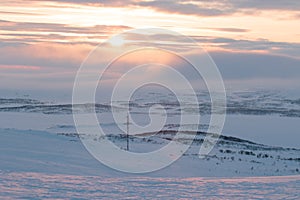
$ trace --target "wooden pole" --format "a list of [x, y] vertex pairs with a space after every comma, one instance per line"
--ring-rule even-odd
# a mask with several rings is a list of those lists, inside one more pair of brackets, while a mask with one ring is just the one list
[[127, 151], [129, 151], [129, 115], [127, 112]]

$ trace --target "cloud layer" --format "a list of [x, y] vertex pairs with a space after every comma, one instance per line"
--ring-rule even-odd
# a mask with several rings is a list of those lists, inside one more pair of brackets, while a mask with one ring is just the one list
[[[214, 0], [209, 1], [205, 0], [199, 0], [195, 1], [183, 0], [126, 0], [122, 1], [118, 0], [85, 0], [87, 1], [79, 0], [63, 0], [58, 2], [63, 2], [83, 4], [92, 4], [100, 6], [115, 6], [119, 7], [128, 6], [136, 6], [152, 8], [152, 9], [164, 12], [186, 14], [202, 16], [214, 16], [234, 14], [236, 13], [253, 12], [253, 13], [262, 10], [279, 10], [300, 11], [300, 2], [295, 0], [284, 0], [286, 1], [278, 0]], [[56, 1], [58, 0], [51, 0]]]

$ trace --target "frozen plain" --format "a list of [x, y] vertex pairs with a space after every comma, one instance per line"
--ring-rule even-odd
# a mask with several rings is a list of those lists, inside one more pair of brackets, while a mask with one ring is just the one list
[[[5, 98], [1, 99], [0, 156], [1, 161], [0, 168], [0, 195], [1, 199], [23, 198], [28, 199], [53, 198], [135, 198], [143, 196], [145, 199], [160, 198], [172, 199], [176, 198], [221, 199], [238, 199], [242, 198], [253, 199], [299, 199], [300, 175], [298, 134], [299, 120], [298, 113], [299, 103], [297, 99], [291, 99], [281, 98], [277, 95], [264, 95], [259, 94], [243, 94], [236, 98], [232, 97], [232, 106], [225, 125], [224, 132], [218, 144], [206, 159], [199, 159], [197, 153], [204, 135], [199, 132], [197, 139], [183, 157], [167, 168], [153, 173], [135, 175], [118, 172], [105, 166], [93, 158], [82, 145], [76, 133], [68, 106], [59, 104], [20, 100]], [[161, 147], [171, 139], [177, 127], [177, 123], [169, 123], [164, 127], [164, 131], [154, 136], [144, 139], [131, 137], [131, 147], [133, 151], [142, 152], [148, 151]], [[103, 127], [110, 133], [109, 137], [119, 148], [124, 148], [125, 140], [108, 117], [103, 120]], [[176, 121], [176, 112], [175, 103], [165, 103], [173, 113], [170, 121]], [[267, 107], [266, 114], [262, 113], [257, 109], [250, 109], [254, 102], [258, 102], [257, 107]], [[135, 112], [135, 119], [141, 119], [145, 112]], [[141, 103], [137, 102], [137, 110], [145, 109]], [[100, 106], [98, 112], [105, 115], [105, 108]], [[205, 132], [205, 124], [199, 128]], [[254, 100], [248, 101], [251, 95]], [[248, 100], [243, 102], [243, 97]], [[187, 130], [190, 125], [185, 125]], [[183, 138], [187, 135], [182, 133]]]

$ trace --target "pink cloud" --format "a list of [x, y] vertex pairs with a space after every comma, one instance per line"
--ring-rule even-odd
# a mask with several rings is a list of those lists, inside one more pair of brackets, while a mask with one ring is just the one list
[[0, 69], [11, 69], [20, 70], [18, 69], [27, 70], [39, 70], [42, 68], [38, 66], [33, 66], [17, 65], [0, 65]]

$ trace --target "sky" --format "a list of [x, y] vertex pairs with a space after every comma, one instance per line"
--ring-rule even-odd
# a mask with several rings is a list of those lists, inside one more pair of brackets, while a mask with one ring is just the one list
[[[56, 90], [60, 89], [71, 90], [76, 73], [83, 61], [98, 44], [107, 40], [112, 36], [132, 29], [150, 27], [159, 27], [180, 33], [192, 38], [209, 53], [221, 72], [227, 88], [234, 88], [238, 86], [242, 89], [253, 87], [264, 87], [285, 89], [300, 86], [300, 1], [292, 0], [191, 0], [125, 0], [121, 1], [111, 0], [48, 0], [43, 1], [33, 0], [22, 1], [18, 0], [8, 0], [0, 2], [0, 90], [21, 91], [39, 89], [48, 90]], [[172, 39], [153, 35], [153, 39], [160, 41]], [[123, 42], [110, 43], [116, 50]], [[138, 35], [127, 35], [133, 40], [140, 40]], [[190, 48], [182, 44], [176, 48]], [[185, 71], [185, 65], [181, 69]]]

